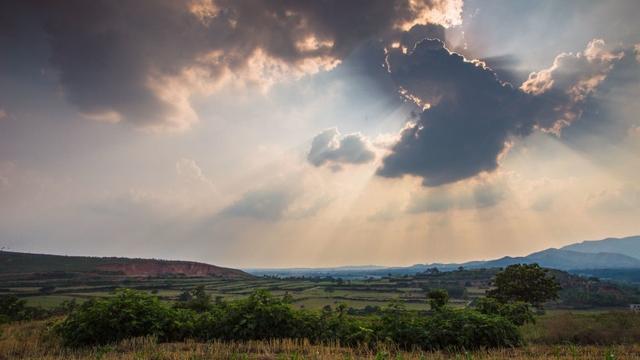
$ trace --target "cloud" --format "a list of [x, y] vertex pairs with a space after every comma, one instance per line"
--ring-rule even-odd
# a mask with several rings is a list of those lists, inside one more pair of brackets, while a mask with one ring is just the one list
[[312, 142], [311, 148], [307, 156], [307, 160], [312, 164], [317, 167], [324, 165], [328, 163], [332, 166], [337, 166], [336, 170], [339, 170], [341, 164], [362, 164], [372, 161], [375, 157], [375, 153], [371, 150], [371, 146], [366, 138], [359, 134], [350, 134], [341, 136], [336, 128], [330, 128], [315, 136]]
[[408, 213], [443, 212], [454, 210], [458, 210], [479, 209], [492, 207], [497, 205], [505, 198], [506, 194], [503, 184], [482, 183], [462, 189], [452, 189], [448, 188], [430, 190], [424, 195], [413, 197], [407, 209]]
[[208, 185], [213, 185], [210, 179], [203, 174], [202, 169], [198, 165], [195, 160], [186, 158], [182, 158], [177, 161], [176, 165], [176, 169], [177, 175], [185, 179], [190, 182], [195, 183], [202, 183]]
[[596, 90], [605, 79], [616, 63], [624, 57], [624, 51], [609, 50], [604, 41], [600, 39], [594, 39], [589, 43], [584, 51], [575, 54], [565, 53], [558, 55], [550, 68], [531, 73], [528, 79], [519, 87], [524, 91], [531, 94], [562, 99], [562, 102], [556, 102], [561, 106], [553, 130], [557, 132], [570, 124], [581, 116], [582, 105]]
[[276, 221], [282, 219], [296, 197], [294, 193], [285, 189], [267, 189], [265, 190], [256, 190], [245, 193], [242, 197], [221, 211], [220, 214], [226, 217], [233, 217], [250, 218], [269, 221]]
[[606, 213], [628, 213], [628, 212], [640, 209], [640, 187], [635, 184], [624, 184], [618, 188], [606, 189], [598, 193], [593, 193], [588, 196], [587, 200], [587, 204], [590, 209]]
[[[482, 62], [468, 60], [458, 54], [450, 52], [441, 41], [428, 39], [418, 44], [413, 52], [405, 52], [401, 49], [390, 49], [386, 63], [390, 74], [404, 95], [424, 109], [401, 132], [400, 140], [394, 145], [390, 154], [385, 159], [376, 174], [385, 177], [400, 177], [404, 175], [412, 175], [422, 177], [424, 186], [437, 186], [472, 177], [484, 172], [494, 171], [498, 166], [500, 157], [505, 154], [514, 138], [527, 136], [536, 128], [553, 132], [557, 132], [580, 117], [583, 103], [591, 97], [610, 69], [622, 57], [618, 53], [607, 50], [601, 40], [593, 40], [580, 55], [561, 55], [551, 68], [532, 75], [519, 89], [499, 80], [495, 73]], [[572, 64], [577, 67], [573, 72], [566, 68]]]
[[50, 64], [58, 74], [62, 90], [67, 99], [88, 117], [112, 122], [121, 122], [144, 128], [182, 130], [190, 127], [198, 118], [190, 103], [191, 96], [213, 91], [216, 84], [226, 78], [231, 84], [239, 82], [271, 82], [294, 73], [311, 73], [333, 67], [363, 41], [373, 38], [391, 41], [413, 26], [434, 23], [449, 25], [461, 23], [462, 0], [358, 0], [354, 1], [242, 0], [142, 0], [133, 2], [72, 0], [64, 2], [27, 1], [19, 6], [7, 6], [0, 9], [11, 21], [2, 24], [10, 33], [14, 27], [22, 32], [40, 32], [40, 37], [33, 43], [47, 42], [50, 49]]

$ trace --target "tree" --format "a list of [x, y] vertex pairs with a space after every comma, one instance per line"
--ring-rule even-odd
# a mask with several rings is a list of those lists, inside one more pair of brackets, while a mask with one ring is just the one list
[[178, 301], [183, 302], [187, 302], [191, 300], [193, 298], [190, 291], [188, 290], [183, 290], [181, 294], [178, 297]]
[[447, 303], [449, 299], [448, 292], [444, 289], [434, 289], [429, 292], [427, 296], [429, 300], [430, 308], [437, 311], [442, 309]]
[[176, 307], [181, 308], [190, 309], [201, 313], [210, 310], [212, 303], [211, 295], [207, 294], [203, 285], [199, 285], [190, 291], [184, 291], [178, 298], [179, 302], [175, 304]]
[[541, 268], [538, 264], [518, 264], [508, 266], [506, 269], [498, 273], [495, 278], [494, 283], [495, 288], [487, 292], [487, 295], [503, 303], [520, 301], [529, 303], [538, 308], [541, 308], [543, 303], [547, 301], [557, 299], [560, 286], [553, 275], [549, 274], [549, 270]]

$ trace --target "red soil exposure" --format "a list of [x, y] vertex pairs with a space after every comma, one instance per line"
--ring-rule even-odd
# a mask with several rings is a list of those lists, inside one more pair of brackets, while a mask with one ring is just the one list
[[172, 261], [148, 259], [138, 259], [128, 263], [120, 264], [116, 263], [100, 265], [97, 270], [119, 272], [128, 276], [156, 276], [172, 274], [190, 276], [211, 276], [232, 278], [247, 277], [252, 276], [240, 270], [215, 266], [202, 263], [182, 261]]

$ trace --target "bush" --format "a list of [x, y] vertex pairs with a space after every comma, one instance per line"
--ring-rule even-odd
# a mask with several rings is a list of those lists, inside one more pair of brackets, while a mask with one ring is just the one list
[[528, 303], [518, 301], [516, 302], [503, 303], [493, 298], [483, 297], [485, 298], [479, 298], [476, 303], [476, 310], [483, 314], [492, 315], [500, 315], [513, 323], [513, 324], [521, 326], [527, 323], [531, 323], [535, 321], [534, 315]]
[[181, 337], [175, 335], [185, 333], [185, 324], [194, 322], [184, 317], [193, 312], [176, 310], [163, 303], [156, 297], [132, 290], [117, 290], [114, 297], [87, 301], [71, 314], [62, 322], [55, 327], [66, 345], [73, 346], [103, 344], [114, 342], [124, 339], [142, 336], [155, 336], [162, 340], [174, 340]]
[[191, 308], [173, 307], [146, 293], [129, 290], [119, 290], [113, 297], [89, 301], [81, 305], [55, 328], [65, 344], [71, 346], [106, 344], [133, 337], [152, 336], [161, 341], [176, 341], [192, 338], [203, 340], [230, 340], [307, 339], [315, 343], [339, 343], [345, 345], [372, 344], [378, 340], [393, 342], [404, 348], [420, 347], [426, 349], [516, 346], [521, 342], [516, 326], [499, 315], [486, 315], [470, 310], [451, 310], [443, 305], [433, 316], [428, 317], [406, 310], [402, 304], [396, 303], [384, 309], [382, 315], [359, 318], [348, 315], [347, 307], [341, 303], [335, 310], [328, 306], [321, 311], [295, 310], [281, 298], [274, 297], [265, 291], [257, 291], [244, 300], [207, 302], [205, 309], [197, 307], [198, 312]]
[[421, 347], [428, 343], [426, 328], [426, 317], [418, 316], [406, 310], [403, 304], [397, 303], [391, 303], [388, 307], [383, 310], [383, 314], [381, 318], [380, 325], [377, 332], [380, 340], [392, 342], [403, 348]]
[[428, 349], [468, 349], [502, 347], [513, 347], [521, 345], [522, 339], [517, 327], [513, 323], [500, 316], [483, 314], [467, 309], [459, 310], [443, 310], [432, 316], [426, 324], [426, 335], [427, 343], [421, 347]]
[[378, 332], [382, 340], [392, 341], [402, 348], [409, 349], [417, 347], [427, 350], [454, 349], [469, 349], [499, 347], [514, 347], [520, 345], [522, 341], [519, 331], [515, 325], [501, 316], [482, 314], [476, 311], [467, 309], [454, 310], [443, 307], [431, 316], [427, 317], [421, 317], [405, 310], [402, 306], [393, 305], [386, 309], [381, 319], [381, 326]]
[[15, 321], [33, 320], [46, 318], [49, 314], [49, 312], [43, 309], [36, 307], [27, 306], [25, 300], [19, 298], [14, 295], [5, 295], [0, 297], [0, 324]]

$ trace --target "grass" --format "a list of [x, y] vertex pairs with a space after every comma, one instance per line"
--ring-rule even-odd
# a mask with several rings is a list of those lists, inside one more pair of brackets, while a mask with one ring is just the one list
[[543, 344], [560, 344], [564, 343], [583, 344], [610, 344], [619, 343], [640, 344], [640, 313], [634, 313], [627, 311], [613, 311], [611, 312], [582, 312], [578, 313], [568, 312], [549, 314], [538, 318], [535, 324], [528, 324], [522, 328], [523, 333], [528, 342]]
[[71, 296], [45, 295], [47, 296], [43, 296], [31, 297], [26, 298], [27, 304], [29, 306], [41, 307], [45, 309], [51, 309], [57, 307], [62, 304], [63, 301], [68, 300], [77, 299], [78, 302], [82, 300]]
[[480, 360], [497, 359], [513, 359], [517, 360], [538, 359], [640, 359], [640, 345], [591, 346], [559, 345], [533, 345], [512, 349], [503, 349], [469, 352], [425, 352], [417, 351], [405, 352], [387, 344], [381, 344], [375, 347], [342, 347], [338, 344], [320, 345], [312, 345], [305, 341], [280, 340], [275, 341], [223, 342], [216, 341], [205, 343], [187, 342], [158, 344], [153, 338], [134, 338], [112, 345], [80, 349], [69, 349], [61, 346], [59, 340], [48, 331], [51, 322], [41, 321], [33, 321], [2, 326], [0, 340], [0, 359], [21, 359], [66, 360], [95, 359], [112, 360], [119, 359], [130, 360], [151, 359], [160, 360], [187, 359], [191, 360], [208, 359], [369, 359], [373, 360], [400, 359], [476, 359]]

